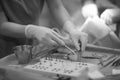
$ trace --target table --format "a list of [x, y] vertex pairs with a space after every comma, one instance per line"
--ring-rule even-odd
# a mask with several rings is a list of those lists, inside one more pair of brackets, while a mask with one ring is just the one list
[[[27, 70], [23, 68], [25, 65], [19, 65], [17, 60], [14, 54], [10, 54], [12, 55], [9, 55], [5, 57], [0, 60], [0, 80], [2, 79], [9, 80], [54, 80], [56, 79], [54, 75], [53, 77], [53, 75], [41, 72], [39, 72]], [[86, 59], [85, 57], [86, 55], [88, 56], [92, 56], [89, 54], [94, 53], [100, 54], [103, 53], [108, 53], [108, 55], [111, 51], [111, 53], [115, 52], [118, 53], [119, 51], [120, 50], [110, 49], [106, 48], [106, 49], [103, 47], [92, 46], [88, 46], [86, 51], [83, 56], [84, 56], [82, 60], [83, 62], [87, 62], [97, 64], [100, 62], [99, 60], [94, 58], [95, 59], [88, 58], [90, 59]], [[103, 67], [102, 68], [100, 64], [100, 70], [103, 74], [107, 75], [112, 74], [112, 70], [116, 68], [114, 67], [112, 67], [109, 65]], [[33, 63], [37, 62], [35, 61], [31, 62]], [[118, 70], [118, 67], [117, 68]]]

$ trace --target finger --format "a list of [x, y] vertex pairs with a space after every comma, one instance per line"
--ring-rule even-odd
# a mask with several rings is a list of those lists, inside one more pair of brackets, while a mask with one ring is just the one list
[[80, 36], [81, 44], [81, 50], [82, 52], [85, 51], [85, 48], [87, 44], [88, 40], [88, 35], [87, 34], [83, 34], [83, 36]]
[[22, 46], [18, 46], [18, 51], [21, 52], [22, 50]]
[[102, 19], [104, 18], [103, 13], [100, 15], [101, 20]]
[[102, 19], [105, 23], [106, 21], [106, 17], [103, 15], [101, 15], [100, 19]]
[[58, 45], [54, 40], [50, 39], [50, 44], [52, 44], [52, 47], [57, 47]]
[[77, 61], [78, 57], [76, 53], [75, 55], [68, 55], [69, 59], [73, 61]]
[[110, 19], [108, 15], [105, 19], [105, 23], [108, 25], [109, 25]]
[[107, 13], [102, 13], [100, 17], [102, 20], [106, 20], [107, 15], [105, 14]]
[[25, 47], [25, 45], [21, 45], [21, 50], [24, 51]]
[[50, 38], [48, 36], [47, 38], [43, 38], [43, 41], [42, 42], [46, 45], [50, 47], [51, 46], [57, 46], [58, 44]]
[[80, 50], [80, 45], [79, 47], [78, 39], [77, 38], [73, 38], [72, 36], [72, 40], [77, 50]]
[[52, 40], [53, 40], [60, 45], [63, 45], [64, 47], [65, 44], [63, 40], [62, 39], [61, 37], [60, 39], [60, 35], [51, 34], [50, 36]]
[[60, 34], [60, 30], [58, 33], [52, 30], [52, 33], [58, 37], [63, 40], [66, 39], [68, 38], [64, 36], [62, 36]]
[[112, 19], [109, 17], [106, 23], [107, 25], [111, 25], [112, 23]]
[[40, 39], [38, 38], [33, 38], [32, 46], [35, 46], [39, 44], [40, 43], [42, 43]]
[[47, 46], [43, 43], [41, 43], [39, 44], [34, 46], [32, 50], [33, 53], [35, 54], [45, 49], [46, 47]]
[[110, 14], [111, 13], [104, 13], [101, 15], [101, 19], [104, 20], [107, 25], [108, 25], [112, 24], [112, 20]]
[[101, 19], [106, 23], [104, 24], [107, 24], [108, 26], [109, 22], [109, 18], [107, 16]]

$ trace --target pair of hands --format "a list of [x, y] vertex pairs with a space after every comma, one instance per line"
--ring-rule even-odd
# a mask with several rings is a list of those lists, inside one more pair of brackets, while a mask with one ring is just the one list
[[[30, 38], [35, 38], [37, 40], [38, 44], [41, 43], [47, 46], [48, 47], [55, 47], [61, 45], [59, 46], [64, 46], [66, 44], [65, 41], [65, 37], [62, 36], [57, 32], [52, 29], [45, 27], [39, 26], [41, 27], [33, 25], [28, 25], [31, 26], [27, 29], [26, 33], [27, 33], [29, 37], [30, 34]], [[87, 34], [86, 34], [75, 29], [73, 30], [69, 33], [70, 37], [73, 42], [73, 43], [78, 50], [80, 49], [80, 46], [79, 46], [81, 43], [81, 51], [84, 51], [85, 50], [85, 46], [87, 43]]]

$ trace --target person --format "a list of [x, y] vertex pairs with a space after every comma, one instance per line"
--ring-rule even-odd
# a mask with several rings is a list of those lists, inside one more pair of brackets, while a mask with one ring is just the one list
[[[88, 43], [97, 45], [107, 47], [120, 49], [120, 41], [117, 35], [113, 32], [109, 26], [106, 21], [110, 18], [107, 13], [106, 15], [105, 13], [105, 16], [103, 11], [103, 15], [101, 11], [102, 9], [100, 8], [104, 8], [108, 5], [109, 9], [111, 7], [117, 7], [114, 5], [109, 5], [111, 3], [106, 0], [87, 0], [87, 2], [83, 2], [83, 5], [80, 11], [81, 11], [82, 14], [85, 19], [85, 22], [83, 23], [84, 24], [79, 26], [78, 24], [78, 29], [80, 29], [80, 31], [86, 32], [88, 35]], [[118, 14], [119, 11], [117, 11], [116, 13], [118, 16], [119, 12]], [[117, 18], [114, 19], [118, 20]], [[79, 16], [79, 14], [76, 15]], [[105, 17], [106, 19], [106, 20], [104, 19]]]
[[[79, 28], [79, 27], [78, 25], [78, 29], [80, 29], [80, 31], [86, 32], [88, 35], [88, 43], [96, 45], [103, 46], [103, 48], [107, 49], [108, 48], [114, 51], [114, 49], [119, 51], [120, 47], [120, 40], [117, 35], [116, 35], [114, 31], [113, 32], [109, 25], [114, 24], [116, 22], [120, 23], [119, 22], [119, 18], [120, 20], [119, 14], [120, 16], [119, 12], [119, 8], [115, 5], [111, 4], [112, 3], [108, 1], [110, 0], [96, 0], [96, 3], [91, 2], [91, 3], [88, 4], [89, 8], [85, 8], [87, 7], [87, 3], [86, 5], [83, 5], [82, 11], [81, 9], [83, 15], [86, 20], [84, 24]], [[117, 55], [113, 53], [114, 54], [109, 54], [109, 51], [107, 55], [107, 52], [102, 54], [101, 54], [102, 52], [99, 53], [99, 50], [98, 53], [91, 53], [84, 55], [87, 56], [85, 55], [92, 57], [90, 56], [95, 57], [101, 57], [101, 59], [97, 61], [99, 62], [96, 64], [101, 65], [101, 71], [102, 71], [107, 74], [109, 74], [109, 68], [113, 67], [115, 68], [120, 66], [120, 57]], [[98, 10], [97, 14], [92, 13], [94, 14], [93, 15], [89, 14], [91, 12], [95, 10]], [[88, 63], [90, 59], [93, 64], [96, 60], [97, 59], [92, 59], [88, 58]], [[90, 10], [90, 4], [94, 5], [94, 9], [92, 5]], [[117, 3], [117, 0], [116, 0], [116, 4], [118, 3], [119, 5], [119, 0]], [[115, 2], [115, 0], [112, 1]], [[110, 9], [107, 9], [108, 8]], [[108, 70], [108, 73], [107, 72]]]
[[[44, 26], [39, 25], [40, 15], [42, 11], [43, 6], [45, 1], [43, 0], [28, 0], [30, 1], [22, 0], [1, 0], [0, 3], [2, 4], [0, 4], [6, 16], [7, 20], [1, 21], [0, 26], [0, 34], [10, 37], [19, 39], [21, 42], [21, 38], [30, 38], [35, 39], [40, 43], [45, 43], [43, 44], [47, 46], [61, 45], [65, 45], [64, 40], [64, 38], [58, 34], [58, 33], [51, 29]], [[81, 41], [81, 46], [82, 44], [81, 50], [83, 51], [85, 49], [85, 45], [87, 40], [86, 35], [84, 32], [80, 32], [75, 29], [74, 27], [75, 27], [74, 23], [70, 20], [70, 16], [69, 14], [63, 5], [61, 1], [62, 0], [46, 0], [46, 2], [48, 6], [50, 11], [54, 16], [56, 20], [57, 20], [59, 24], [66, 33], [69, 34], [75, 46], [79, 51], [80, 49], [80, 47], [78, 42]]]
[[[100, 18], [104, 20], [104, 22], [108, 25], [117, 24], [117, 27], [115, 33], [116, 33], [118, 37], [120, 37], [119, 34], [120, 36], [119, 31], [120, 33], [119, 29], [120, 31], [119, 27], [120, 17], [119, 18], [120, 14], [120, 7], [119, 0], [109, 0], [109, 2], [112, 7], [107, 6], [105, 7], [106, 9], [101, 13]], [[112, 6], [113, 5], [115, 6]]]
[[[119, 2], [118, 0], [106, 0], [104, 1], [100, 2], [102, 3], [99, 2], [98, 6], [101, 10], [100, 15], [100, 19], [104, 21], [107, 26], [112, 29], [114, 29], [112, 34], [111, 35], [113, 42], [113, 43], [117, 44], [115, 45], [119, 47], [116, 48], [120, 49], [120, 47], [118, 45], [120, 44], [119, 33], [119, 23], [120, 19], [119, 14], [120, 16]], [[99, 5], [103, 3], [104, 3], [103, 5]], [[116, 26], [113, 25], [116, 24]]]

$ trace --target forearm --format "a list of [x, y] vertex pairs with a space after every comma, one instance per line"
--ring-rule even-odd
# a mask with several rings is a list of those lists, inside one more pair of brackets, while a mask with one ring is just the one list
[[[71, 17], [65, 8], [61, 1], [62, 0], [51, 0], [53, 1], [49, 0], [46, 0], [48, 4], [49, 8], [51, 12], [52, 13], [59, 24], [61, 26], [65, 29], [68, 30], [69, 28], [69, 30], [73, 28], [72, 26], [68, 26], [64, 23], [66, 23], [66, 21], [68, 25], [68, 21], [72, 22], [71, 19]], [[65, 24], [67, 26], [64, 26], [64, 24]], [[71, 23], [71, 25], [72, 25], [72, 24]]]
[[0, 34], [11, 37], [20, 38], [25, 38], [26, 37], [25, 34], [25, 25], [18, 24], [10, 22], [3, 22], [0, 27]]

